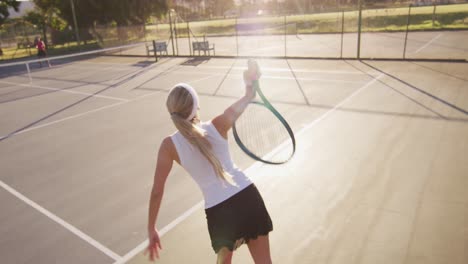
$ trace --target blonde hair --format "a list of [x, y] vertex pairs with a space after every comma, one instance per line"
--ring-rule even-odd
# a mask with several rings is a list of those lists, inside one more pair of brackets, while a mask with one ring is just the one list
[[207, 140], [205, 131], [193, 123], [198, 119], [198, 114], [191, 120], [187, 120], [193, 109], [194, 101], [190, 92], [183, 87], [177, 86], [169, 93], [166, 104], [168, 110], [171, 115], [171, 119], [178, 130], [193, 146], [197, 147], [202, 154], [209, 162], [213, 166], [214, 170], [218, 177], [235, 186], [231, 175], [224, 170], [219, 160], [215, 156], [212, 151], [212, 147], [209, 141]]

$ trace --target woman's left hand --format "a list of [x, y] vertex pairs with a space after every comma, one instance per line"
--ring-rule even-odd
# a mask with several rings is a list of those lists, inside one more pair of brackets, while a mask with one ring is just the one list
[[152, 229], [148, 231], [149, 244], [145, 252], [145, 256], [148, 252], [150, 261], [155, 261], [155, 256], [158, 260], [159, 258], [159, 250], [163, 249], [162, 248], [159, 234], [157, 230], [156, 229]]

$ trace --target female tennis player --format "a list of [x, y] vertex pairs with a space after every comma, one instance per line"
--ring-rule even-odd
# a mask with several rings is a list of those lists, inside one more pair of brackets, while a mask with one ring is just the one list
[[175, 161], [185, 169], [193, 178], [199, 186], [204, 196], [206, 214], [211, 244], [217, 256], [217, 263], [231, 263], [233, 251], [243, 244], [247, 244], [248, 248], [255, 263], [271, 263], [268, 233], [273, 230], [272, 222], [259, 191], [246, 175], [233, 163], [229, 153], [227, 138], [227, 133], [255, 95], [252, 82], [260, 77], [258, 66], [255, 62], [244, 74], [244, 80], [246, 84], [245, 95], [225, 110], [222, 114], [207, 122], [200, 122], [198, 114], [199, 104], [197, 93], [191, 86], [182, 83], [175, 86], [169, 93], [166, 104], [172, 120], [178, 131], [163, 140], [159, 150], [153, 186], [150, 198], [148, 226], [149, 243], [147, 250], [151, 261], [159, 257], [159, 250], [162, 249], [159, 233], [155, 226], [163, 194], [165, 181]]

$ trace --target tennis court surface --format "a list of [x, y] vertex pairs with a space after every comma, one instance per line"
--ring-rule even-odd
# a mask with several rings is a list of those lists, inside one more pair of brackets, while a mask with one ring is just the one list
[[[291, 161], [281, 166], [263, 165], [255, 162], [242, 153], [230, 136], [232, 154], [237, 164], [250, 175], [262, 194], [272, 217], [274, 229], [270, 236], [273, 263], [426, 263], [468, 264], [468, 196], [466, 191], [468, 170], [466, 155], [468, 148], [468, 63], [336, 60], [299, 60], [259, 59], [263, 74], [261, 82], [265, 94], [291, 125], [297, 140], [297, 153]], [[30, 75], [20, 66], [0, 72], [0, 207], [0, 254], [2, 263], [148, 263], [142, 252], [146, 244], [147, 209], [158, 147], [161, 140], [175, 130], [164, 105], [168, 90], [177, 82], [188, 82], [200, 93], [202, 120], [208, 120], [223, 110], [243, 93], [242, 71], [246, 68], [246, 59], [211, 59], [163, 58], [156, 62], [143, 58], [101, 56], [51, 64], [52, 68], [31, 64]], [[178, 165], [169, 176], [157, 226], [161, 232], [163, 249], [159, 263], [214, 263], [215, 256], [210, 246], [200, 191], [193, 181]], [[242, 246], [234, 256], [233, 263], [252, 263], [246, 246]]]

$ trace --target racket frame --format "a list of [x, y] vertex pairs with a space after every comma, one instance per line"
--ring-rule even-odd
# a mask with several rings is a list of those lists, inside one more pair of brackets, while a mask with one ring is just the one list
[[290, 156], [286, 160], [278, 162], [265, 159], [256, 155], [245, 146], [242, 142], [237, 132], [236, 125], [234, 122], [233, 126], [233, 135], [236, 142], [241, 149], [245, 153], [250, 157], [257, 161], [259, 161], [268, 164], [274, 165], [278, 165], [283, 164], [287, 162], [293, 157], [296, 150], [296, 142], [294, 134], [290, 126], [284, 118], [271, 104], [266, 98], [259, 86], [258, 80], [254, 81], [253, 80], [253, 84], [255, 95], [258, 94], [262, 102], [256, 101], [249, 102], [251, 104], [255, 104], [266, 107], [270, 111], [274, 114], [276, 118], [280, 121], [287, 131], [292, 142], [292, 152]]

